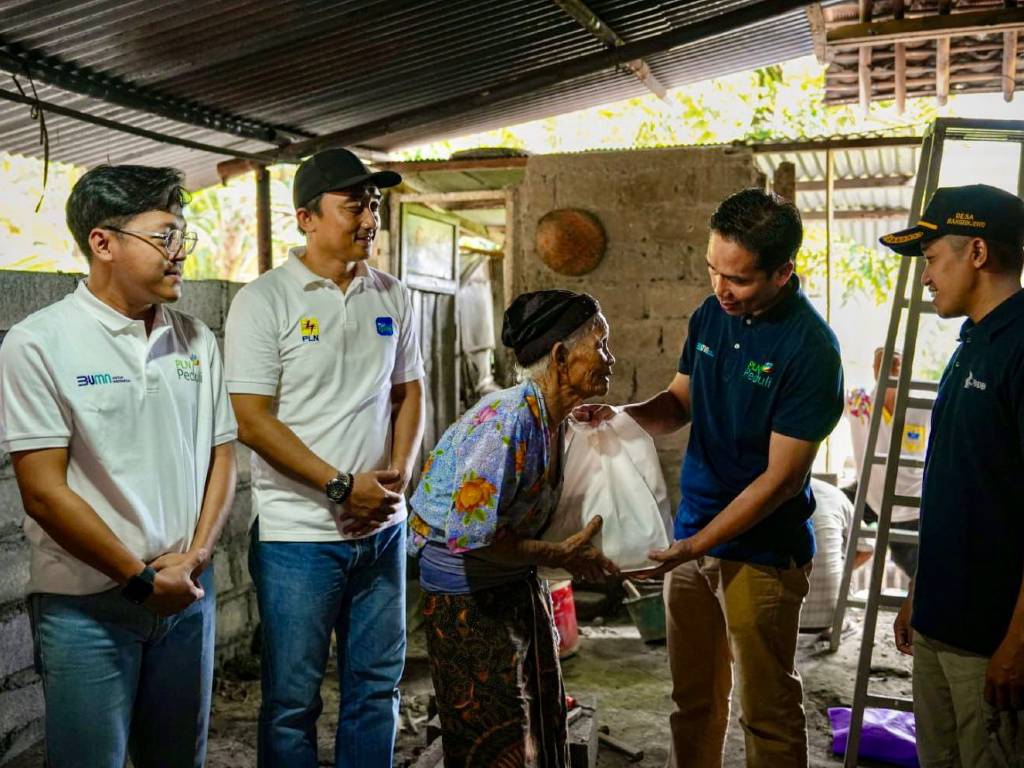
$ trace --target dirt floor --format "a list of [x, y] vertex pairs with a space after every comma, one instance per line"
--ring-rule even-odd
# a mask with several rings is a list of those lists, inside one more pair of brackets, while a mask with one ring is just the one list
[[[670, 686], [664, 645], [646, 645], [620, 606], [612, 615], [581, 622], [581, 643], [578, 653], [562, 663], [567, 692], [588, 704], [596, 704], [598, 723], [609, 726], [612, 736], [644, 750], [643, 760], [634, 763], [602, 746], [597, 764], [603, 768], [632, 765], [650, 768], [663, 766], [667, 755]], [[812, 768], [842, 764], [832, 753], [827, 707], [850, 704], [860, 640], [859, 618], [855, 611], [849, 630], [837, 654], [826, 653], [812, 636], [801, 636], [797, 661], [804, 683]], [[255, 765], [255, 739], [259, 694], [257, 660], [243, 658], [228, 666], [217, 679], [207, 766], [211, 768], [247, 768]], [[411, 765], [424, 746], [426, 712], [431, 686], [422, 630], [415, 627], [410, 633], [408, 660], [403, 686], [402, 719], [395, 764], [400, 768]], [[871, 688], [881, 694], [910, 695], [910, 661], [896, 652], [891, 641], [891, 613], [880, 616]], [[323, 688], [324, 710], [319, 729], [320, 765], [333, 765], [333, 739], [338, 703], [337, 680], [332, 669]], [[744, 766], [743, 738], [734, 705], [726, 752], [726, 766]], [[41, 765], [41, 751], [36, 749], [9, 764], [15, 768]], [[578, 600], [585, 615], [587, 597], [580, 595]]]

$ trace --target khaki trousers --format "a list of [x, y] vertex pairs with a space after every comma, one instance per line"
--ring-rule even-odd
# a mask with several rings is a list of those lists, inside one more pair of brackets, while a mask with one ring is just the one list
[[720, 768], [729, 716], [733, 661], [736, 666], [748, 768], [805, 768], [807, 764], [807, 739], [801, 681], [794, 662], [801, 604], [808, 590], [809, 565], [784, 569], [706, 557], [682, 565], [670, 572], [665, 581], [668, 653], [673, 684], [672, 696], [676, 710], [669, 716], [672, 741], [668, 765], [672, 768]]
[[913, 691], [918, 757], [922, 768], [1017, 768], [1024, 765], [1024, 723], [1017, 712], [998, 712], [984, 700], [984, 680], [989, 661], [988, 657], [967, 652], [915, 632], [914, 637]]

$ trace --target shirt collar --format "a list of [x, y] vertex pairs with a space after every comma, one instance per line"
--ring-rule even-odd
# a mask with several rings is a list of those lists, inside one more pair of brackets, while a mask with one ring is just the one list
[[[319, 275], [310, 270], [303, 260], [306, 254], [306, 246], [298, 246], [290, 249], [288, 258], [283, 266], [291, 274], [298, 279], [303, 287], [307, 287], [311, 285], [325, 285], [329, 287], [337, 287], [330, 279]], [[351, 286], [361, 284], [360, 278], [365, 278], [370, 276], [369, 268], [364, 261], [356, 262], [355, 273]]]
[[748, 320], [752, 323], [765, 322], [772, 322], [782, 320], [790, 314], [801, 300], [800, 278], [794, 273], [781, 290], [786, 294], [776, 303], [759, 315], [748, 315], [741, 318], [744, 322]]
[[1024, 315], [1024, 290], [1019, 290], [988, 313], [980, 322], [976, 323], [969, 319], [965, 320], [961, 327], [959, 340], [963, 341], [969, 338], [989, 341], [1010, 323]]
[[[128, 317], [102, 301], [89, 290], [86, 278], [79, 282], [75, 292], [75, 297], [85, 310], [111, 331], [118, 332], [126, 330], [136, 324], [144, 325], [144, 321]], [[158, 329], [168, 325], [167, 313], [161, 305], [156, 303], [153, 323], [150, 335]]]

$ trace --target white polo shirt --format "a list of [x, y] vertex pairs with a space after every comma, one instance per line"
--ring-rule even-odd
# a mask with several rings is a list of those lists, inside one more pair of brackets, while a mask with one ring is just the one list
[[[197, 319], [159, 305], [148, 339], [143, 321], [127, 318], [95, 297], [82, 281], [75, 292], [24, 319], [9, 331], [0, 349], [0, 447], [9, 452], [68, 447], [67, 485], [88, 503], [130, 551], [146, 563], [167, 552], [187, 551], [198, 521], [213, 447], [235, 439], [237, 428], [226, 393], [218, 347], [213, 333]], [[29, 591], [89, 595], [115, 586], [115, 582], [62, 549], [36, 522], [27, 516], [23, 527], [32, 546]]]
[[[306, 248], [293, 248], [286, 263], [266, 273], [240, 290], [229, 308], [225, 338], [226, 380], [229, 393], [274, 396], [276, 416], [316, 455], [339, 470], [357, 473], [388, 468], [391, 449], [391, 386], [423, 378], [424, 370], [416, 335], [410, 292], [398, 279], [359, 263], [356, 275], [344, 293], [330, 280], [314, 274], [302, 261]], [[336, 541], [354, 538], [341, 532], [343, 510], [327, 500], [324, 491], [282, 474], [254, 451], [252, 455], [253, 520], [259, 516], [259, 534], [262, 541]], [[400, 524], [407, 517], [404, 504], [387, 525]]]

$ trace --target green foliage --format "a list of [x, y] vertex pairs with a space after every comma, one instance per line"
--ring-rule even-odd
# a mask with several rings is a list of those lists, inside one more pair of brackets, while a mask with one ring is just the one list
[[42, 184], [42, 162], [36, 159], [0, 152], [0, 269], [43, 271], [83, 272], [87, 270], [85, 258], [78, 251], [64, 221], [64, 205], [73, 184], [82, 174], [84, 170], [65, 164], [51, 163], [46, 190]]
[[[190, 228], [200, 233], [196, 250], [185, 263], [184, 276], [189, 279], [222, 279], [245, 282], [257, 277], [256, 183], [252, 173], [231, 179], [226, 185], [213, 186], [195, 193], [186, 213]], [[291, 180], [295, 170], [293, 166], [278, 166], [270, 169], [273, 263], [278, 264], [286, 260], [288, 248], [305, 242], [294, 225], [294, 211], [291, 195]]]
[[[833, 235], [831, 247], [831, 275], [832, 299], [844, 305], [857, 295], [866, 296], [879, 306], [887, 302], [894, 289], [899, 260], [896, 254], [868, 248], [851, 240]], [[825, 227], [821, 225], [805, 225], [805, 237], [803, 246], [797, 256], [797, 271], [805, 282], [807, 292], [824, 296], [826, 277]]]

